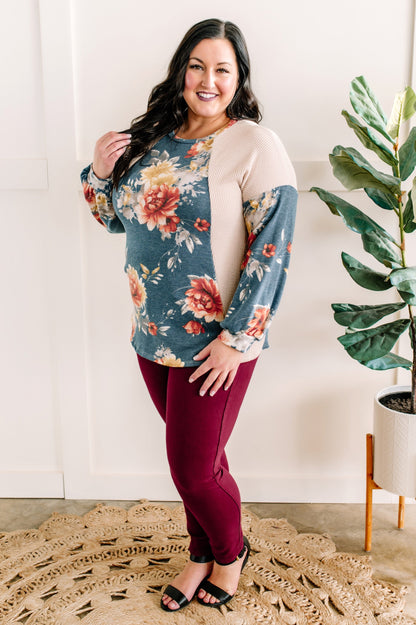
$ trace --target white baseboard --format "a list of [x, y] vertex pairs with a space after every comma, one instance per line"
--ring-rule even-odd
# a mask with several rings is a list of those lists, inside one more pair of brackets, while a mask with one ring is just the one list
[[64, 498], [64, 490], [63, 475], [61, 472], [47, 471], [0, 471], [0, 498]]
[[[234, 476], [239, 486], [242, 502], [323, 503], [365, 503], [365, 479], [361, 476], [321, 477], [299, 476], [243, 476], [236, 474]], [[71, 487], [66, 487], [66, 498], [71, 499], [133, 500], [146, 499], [160, 501], [178, 501], [180, 498], [169, 475], [99, 475], [95, 474], [78, 480], [71, 480]], [[384, 491], [374, 491], [373, 503], [398, 503], [398, 496]]]
[[[300, 476], [267, 476], [263, 477], [235, 476], [240, 490], [242, 501], [253, 502], [311, 503], [342, 503], [361, 504], [365, 503], [365, 478], [357, 475], [332, 477], [324, 476]], [[380, 490], [374, 492], [373, 499], [374, 503], [394, 503], [399, 500], [397, 495]]]

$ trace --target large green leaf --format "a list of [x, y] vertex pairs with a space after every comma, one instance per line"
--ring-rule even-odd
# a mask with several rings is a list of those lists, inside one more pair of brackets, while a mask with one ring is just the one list
[[376, 370], [386, 370], [401, 367], [410, 370], [412, 367], [412, 362], [400, 356], [391, 352], [379, 358], [361, 363], [371, 369]]
[[358, 76], [351, 82], [350, 93], [350, 100], [355, 112], [359, 115], [373, 128], [380, 132], [385, 138], [394, 143], [392, 139], [389, 135], [386, 128], [387, 123], [387, 119], [377, 99], [363, 76]]
[[416, 203], [416, 177], [413, 181], [413, 185], [411, 190], [408, 194], [408, 200], [403, 214], [404, 230], [407, 233], [411, 233], [416, 230], [416, 222], [414, 212], [414, 206]]
[[400, 267], [402, 263], [401, 255], [397, 246], [393, 247], [391, 243], [378, 231], [365, 232], [361, 237], [364, 249], [375, 257], [378, 261], [391, 268], [396, 267]]
[[382, 173], [376, 169], [356, 150], [350, 147], [336, 146], [333, 150], [329, 157], [335, 177], [349, 190], [369, 187], [379, 189], [387, 193], [400, 193], [400, 179], [390, 175]]
[[407, 329], [410, 323], [410, 319], [402, 319], [373, 328], [350, 333], [337, 338], [344, 347], [350, 356], [361, 362], [365, 362], [379, 358], [388, 353], [392, 348], [401, 334]]
[[397, 139], [399, 133], [399, 129], [402, 122], [410, 118], [415, 113], [416, 95], [411, 87], [406, 87], [402, 92], [396, 94], [391, 113], [387, 126], [387, 131], [393, 139]]
[[411, 233], [416, 230], [416, 225], [414, 211], [413, 206], [412, 195], [413, 194], [409, 193], [408, 198], [403, 215], [404, 232]]
[[416, 110], [416, 95], [412, 87], [408, 86], [405, 90], [406, 93], [404, 101], [403, 113], [403, 117], [404, 121], [408, 120], [415, 114]]
[[375, 291], [383, 291], [393, 287], [389, 280], [389, 276], [375, 271], [364, 265], [354, 258], [346, 253], [342, 251], [342, 261], [344, 266], [354, 281], [364, 288]]
[[334, 318], [337, 323], [343, 326], [358, 329], [364, 329], [373, 325], [386, 316], [396, 312], [407, 305], [403, 302], [398, 303], [378, 305], [356, 305], [344, 303], [335, 303], [331, 305], [334, 312]]
[[392, 235], [364, 213], [353, 205], [339, 197], [319, 187], [313, 187], [309, 190], [316, 192], [322, 201], [324, 201], [334, 215], [341, 216], [345, 224], [353, 231], [360, 234], [376, 231], [387, 240], [393, 243], [395, 240]]
[[347, 227], [361, 235], [364, 249], [371, 254], [379, 261], [389, 267], [401, 265], [401, 257], [393, 237], [373, 220], [364, 213], [344, 200], [333, 194], [325, 190], [318, 187], [313, 187], [310, 191], [315, 191], [318, 195], [328, 206], [333, 214], [341, 216]]
[[410, 132], [408, 138], [399, 150], [400, 172], [401, 180], [406, 180], [410, 175], [413, 171], [416, 165], [416, 127], [413, 127]]
[[394, 194], [390, 193], [386, 193], [381, 191], [377, 189], [368, 188], [364, 188], [364, 190], [369, 197], [379, 206], [384, 209], [391, 210], [395, 208], [398, 209], [399, 205], [398, 199]]
[[396, 166], [398, 162], [392, 151], [380, 141], [377, 135], [369, 128], [363, 125], [354, 117], [344, 110], [341, 112], [347, 122], [348, 126], [352, 128], [358, 138], [365, 147], [375, 152], [379, 157], [379, 158], [392, 167]]
[[396, 287], [399, 293], [402, 298], [407, 304], [414, 305], [416, 304], [416, 268], [414, 265], [413, 267], [409, 267], [393, 270], [390, 275], [390, 283]]

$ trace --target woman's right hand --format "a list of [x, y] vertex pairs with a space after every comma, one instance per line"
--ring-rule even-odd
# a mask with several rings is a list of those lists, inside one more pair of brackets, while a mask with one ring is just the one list
[[118, 159], [125, 151], [131, 140], [131, 135], [127, 133], [119, 133], [111, 130], [100, 138], [95, 145], [93, 163], [93, 171], [97, 177], [102, 179], [109, 178], [113, 171], [115, 164]]

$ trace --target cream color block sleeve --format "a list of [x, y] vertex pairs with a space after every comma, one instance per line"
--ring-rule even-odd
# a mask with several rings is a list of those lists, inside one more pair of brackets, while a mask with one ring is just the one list
[[209, 168], [209, 182], [212, 224], [211, 243], [217, 280], [226, 315], [221, 325], [223, 329], [220, 338], [227, 344], [247, 354], [247, 359], [256, 357], [261, 349], [265, 338], [265, 333], [276, 311], [282, 294], [288, 267], [293, 235], [297, 197], [295, 173], [286, 152], [280, 140], [274, 132], [252, 122], [242, 120], [217, 137], [213, 147]]

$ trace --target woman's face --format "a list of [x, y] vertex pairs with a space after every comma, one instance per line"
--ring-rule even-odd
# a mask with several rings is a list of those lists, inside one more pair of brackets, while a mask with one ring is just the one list
[[226, 109], [232, 100], [238, 85], [238, 65], [232, 44], [227, 39], [204, 39], [193, 49], [190, 55], [185, 76], [185, 82], [183, 96], [188, 106], [188, 117], [211, 119], [226, 117]]

